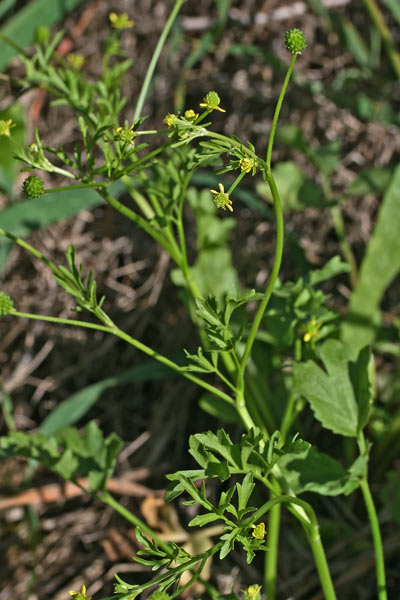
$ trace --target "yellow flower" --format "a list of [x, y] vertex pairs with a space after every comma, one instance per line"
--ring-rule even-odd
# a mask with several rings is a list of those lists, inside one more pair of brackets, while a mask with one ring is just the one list
[[228, 194], [224, 190], [224, 186], [219, 182], [219, 193], [215, 190], [210, 190], [211, 193], [214, 194], [213, 201], [216, 207], [225, 210], [227, 209], [233, 212], [232, 203], [231, 199], [230, 199]]
[[255, 530], [252, 532], [252, 536], [259, 540], [263, 540], [265, 536], [266, 532], [265, 528], [265, 524], [266, 523], [262, 522], [257, 525], [252, 524], [251, 527]]
[[3, 120], [0, 120], [0, 135], [4, 135], [10, 137], [10, 129], [17, 126], [13, 123], [12, 119], [8, 119], [7, 121]]
[[244, 592], [243, 600], [260, 600], [261, 598], [261, 586], [256, 585], [252, 585], [247, 588]]
[[217, 110], [221, 112], [226, 112], [225, 110], [219, 107], [220, 101], [220, 99], [218, 95], [215, 91], [209, 91], [204, 98], [202, 103], [200, 103], [200, 107], [205, 108], [209, 111]]
[[129, 143], [130, 145], [134, 145], [134, 138], [138, 136], [138, 134], [132, 130], [134, 125], [133, 123], [129, 128], [127, 125], [124, 127], [119, 127], [115, 129], [117, 139], [122, 142], [125, 143]]
[[125, 12], [119, 15], [117, 13], [113, 12], [109, 14], [109, 19], [113, 28], [116, 29], [120, 30], [124, 29], [128, 29], [134, 26], [134, 22], [133, 20], [129, 20], [128, 14], [126, 13]]
[[164, 117], [163, 122], [169, 127], [173, 127], [178, 119], [177, 115], [176, 115], [172, 113], [169, 113]]
[[249, 158], [242, 158], [239, 163], [242, 171], [244, 171], [247, 173], [249, 173], [252, 169], [254, 165], [254, 163], [253, 159]]
[[80, 591], [81, 592], [78, 592], [70, 591], [69, 594], [74, 600], [91, 600], [92, 598], [93, 597], [86, 596], [86, 589], [85, 585], [82, 584]]
[[306, 327], [306, 331], [303, 337], [304, 342], [310, 342], [312, 338], [318, 338], [319, 334], [318, 330], [322, 327], [322, 323], [317, 323], [315, 319], [311, 319], [307, 324]]
[[187, 120], [192, 121], [196, 120], [199, 115], [198, 113], [195, 113], [195, 111], [191, 109], [185, 111], [184, 116]]
[[71, 67], [77, 71], [80, 71], [85, 62], [85, 58], [80, 54], [76, 53], [71, 53], [67, 54], [66, 58]]

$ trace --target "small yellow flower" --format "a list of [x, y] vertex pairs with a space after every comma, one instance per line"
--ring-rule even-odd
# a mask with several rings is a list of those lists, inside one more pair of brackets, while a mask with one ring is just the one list
[[127, 12], [126, 14], [125, 12], [119, 15], [117, 13], [113, 12], [109, 14], [109, 19], [113, 28], [119, 30], [132, 28], [134, 25], [134, 21], [129, 19]]
[[10, 129], [17, 126], [13, 123], [12, 119], [8, 119], [7, 121], [3, 120], [0, 120], [0, 135], [4, 135], [10, 137]]
[[83, 66], [85, 62], [85, 58], [80, 54], [76, 53], [71, 53], [67, 54], [66, 59], [72, 68], [76, 70], [76, 71], [80, 71]]
[[322, 323], [317, 323], [315, 319], [311, 319], [307, 324], [306, 327], [306, 331], [303, 337], [304, 342], [310, 342], [312, 338], [318, 338], [319, 336], [318, 330], [322, 327]]
[[124, 143], [129, 143], [130, 145], [134, 145], [134, 140], [138, 135], [137, 133], [133, 131], [133, 127], [134, 125], [133, 123], [130, 127], [124, 126], [126, 127], [119, 127], [115, 129], [116, 136], [118, 140]]
[[80, 591], [81, 592], [78, 592], [70, 591], [69, 594], [74, 600], [91, 600], [92, 598], [93, 597], [86, 596], [86, 589], [85, 585], [82, 584]]
[[176, 115], [172, 113], [169, 113], [164, 117], [163, 122], [169, 127], [173, 127], [178, 119], [177, 115]]
[[251, 533], [253, 537], [259, 540], [263, 540], [265, 536], [266, 532], [265, 528], [265, 524], [266, 523], [262, 522], [257, 525], [252, 524], [251, 527], [255, 530]]
[[225, 210], [227, 209], [233, 212], [232, 202], [228, 194], [224, 190], [224, 186], [219, 182], [219, 193], [215, 190], [210, 190], [211, 193], [214, 194], [213, 201], [216, 207]]
[[249, 158], [242, 158], [239, 163], [242, 171], [244, 171], [247, 173], [248, 173], [252, 170], [254, 166], [254, 162], [253, 159]]
[[195, 113], [195, 111], [191, 109], [185, 111], [184, 116], [187, 120], [191, 121], [195, 121], [199, 115], [198, 113]]
[[247, 588], [244, 592], [243, 600], [260, 600], [261, 598], [261, 586], [257, 585], [252, 585]]
[[204, 98], [202, 103], [200, 103], [200, 107], [205, 108], [209, 111], [217, 110], [221, 112], [226, 112], [225, 110], [220, 107], [219, 108], [220, 100], [220, 99], [218, 95], [215, 91], [209, 91]]

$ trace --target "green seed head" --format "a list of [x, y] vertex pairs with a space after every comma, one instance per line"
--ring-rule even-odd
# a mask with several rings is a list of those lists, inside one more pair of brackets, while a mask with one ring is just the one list
[[168, 600], [171, 598], [167, 593], [158, 590], [158, 591], [155, 592], [150, 596], [149, 600]]
[[23, 183], [22, 188], [24, 192], [30, 199], [34, 199], [38, 198], [42, 195], [44, 190], [44, 186], [42, 180], [38, 177], [33, 175], [26, 178]]
[[306, 40], [304, 35], [302, 31], [296, 28], [289, 30], [285, 35], [285, 43], [288, 50], [293, 54], [300, 54], [306, 47]]
[[0, 292], [0, 316], [3, 316], [11, 313], [14, 307], [14, 303], [12, 299], [6, 294], [4, 292]]

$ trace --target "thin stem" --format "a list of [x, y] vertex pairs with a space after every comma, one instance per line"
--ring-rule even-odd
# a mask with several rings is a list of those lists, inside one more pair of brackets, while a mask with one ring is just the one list
[[185, 371], [185, 367], [181, 367], [172, 361], [136, 339], [130, 336], [115, 326], [114, 330], [110, 328], [110, 332], [124, 340], [144, 353], [179, 373], [189, 380], [193, 382], [232, 405], [234, 405], [233, 399], [227, 394], [212, 385]]
[[285, 77], [281, 90], [277, 103], [274, 114], [269, 139], [267, 150], [266, 159], [267, 169], [270, 170], [271, 166], [271, 161], [272, 151], [276, 129], [280, 111], [286, 91], [293, 69], [295, 63], [298, 55], [293, 53], [292, 58]]
[[217, 396], [232, 405], [235, 404], [232, 398], [221, 390], [186, 371], [185, 368], [180, 366], [141, 342], [130, 336], [114, 325], [99, 325], [99, 324], [75, 320], [21, 312], [13, 310], [10, 314], [14, 316], [25, 318], [81, 327], [110, 333], [122, 339], [138, 349], [142, 352], [168, 367], [209, 392]]
[[271, 172], [267, 171], [266, 175], [273, 199], [276, 218], [277, 235], [274, 262], [270, 278], [264, 294], [265, 296], [261, 302], [252, 324], [240, 365], [240, 370], [238, 376], [238, 388], [243, 388], [244, 384], [244, 374], [246, 366], [256, 335], [258, 329], [272, 293], [277, 278], [279, 273], [282, 258], [284, 237], [284, 228], [283, 215], [278, 191]]
[[28, 251], [37, 258], [43, 262], [51, 269], [54, 274], [60, 274], [60, 272], [56, 265], [48, 259], [39, 251], [24, 240], [15, 236], [1, 228], [0, 229], [0, 234], [17, 244], [21, 247]]
[[99, 192], [106, 202], [115, 209], [129, 219], [137, 224], [162, 246], [164, 248], [168, 251], [174, 261], [179, 265], [180, 263], [180, 257], [176, 255], [176, 251], [171, 246], [168, 239], [164, 235], [162, 232], [158, 231], [153, 227], [141, 216], [124, 205], [112, 196], [106, 191], [99, 190]]
[[91, 182], [93, 183], [77, 184], [78, 185], [63, 186], [55, 188], [50, 188], [43, 190], [43, 194], [53, 193], [61, 191], [89, 188], [105, 188], [109, 186], [109, 183], [105, 182]]
[[143, 107], [149, 88], [155, 69], [163, 47], [173, 24], [185, 0], [177, 0], [160, 36], [147, 70], [136, 107], [133, 120], [136, 121], [141, 115]]
[[35, 314], [16, 311], [13, 310], [10, 315], [19, 317], [23, 318], [27, 318], [31, 320], [37, 320], [54, 323], [80, 327], [90, 329], [112, 333], [112, 327], [89, 322], [57, 317], [54, 317], [46, 315]]
[[285, 495], [280, 495], [271, 499], [262, 506], [243, 523], [244, 527], [248, 522], [248, 526], [257, 521], [266, 513], [272, 509], [275, 505], [283, 503], [299, 507], [300, 510], [293, 512], [294, 516], [301, 522], [305, 530], [313, 554], [325, 600], [336, 600], [336, 596], [321, 539], [319, 533], [319, 528], [315, 513], [310, 504], [293, 496]]
[[[378, 596], [378, 600], [387, 600], [387, 591], [385, 570], [384, 555], [378, 517], [376, 511], [373, 499], [368, 482], [367, 473], [360, 479], [360, 485], [367, 511], [370, 523], [373, 540], [376, 566], [376, 572]], [[367, 451], [366, 443], [362, 431], [359, 435], [358, 442], [361, 454], [365, 454]]]
[[144, 522], [118, 502], [108, 491], [107, 491], [97, 493], [97, 498], [102, 502], [108, 505], [130, 523], [138, 527], [145, 533], [165, 551], [169, 553], [170, 549], [167, 543], [157, 536], [153, 529], [147, 526]]
[[264, 577], [265, 585], [265, 590], [268, 600], [275, 600], [276, 594], [277, 575], [278, 555], [281, 509], [281, 504], [277, 504], [269, 510], [268, 521], [268, 535], [267, 540], [268, 552], [266, 552], [265, 561]]
[[318, 573], [322, 589], [323, 589], [325, 600], [336, 600], [336, 594], [333, 585], [329, 568], [319, 532], [319, 528], [317, 524], [310, 527], [304, 527], [311, 548]]

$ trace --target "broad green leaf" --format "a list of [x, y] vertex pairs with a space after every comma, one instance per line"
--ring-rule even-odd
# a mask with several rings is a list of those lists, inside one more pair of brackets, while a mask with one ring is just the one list
[[326, 369], [326, 372], [313, 361], [308, 361], [304, 363], [298, 363], [294, 365], [294, 388], [297, 393], [308, 400], [316, 418], [320, 421], [325, 428], [343, 436], [356, 437], [358, 432], [358, 426], [359, 412], [348, 370], [348, 358], [344, 347], [338, 340], [327, 340], [320, 348], [321, 359]]
[[365, 256], [360, 267], [359, 279], [356, 288], [351, 297], [347, 314], [341, 328], [341, 337], [351, 350], [353, 357], [357, 355], [360, 349], [372, 343], [381, 321], [379, 309], [383, 294], [400, 271], [400, 219], [399, 200], [400, 178], [400, 165], [395, 171], [389, 187], [384, 196], [379, 212], [376, 225], [366, 250]]
[[277, 464], [278, 469], [274, 472], [278, 473], [277, 478], [284, 487], [288, 486], [294, 494], [300, 494], [309, 491], [315, 492], [323, 495], [332, 496], [351, 493], [358, 485], [357, 481], [351, 480], [349, 473], [340, 463], [326, 454], [320, 452], [313, 447], [309, 446], [301, 454], [286, 454], [281, 457]]

